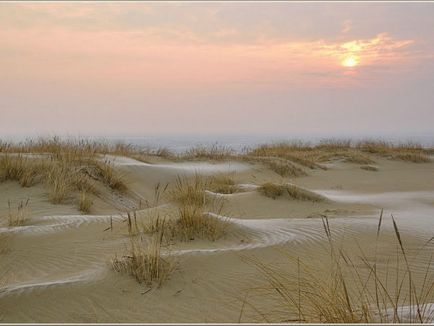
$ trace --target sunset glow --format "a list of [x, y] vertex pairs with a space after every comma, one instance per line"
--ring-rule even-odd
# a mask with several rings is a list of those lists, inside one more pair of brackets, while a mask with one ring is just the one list
[[342, 65], [345, 67], [354, 67], [358, 65], [359, 64], [358, 59], [354, 56], [348, 56], [343, 60]]
[[[304, 125], [318, 124], [318, 128], [324, 128], [322, 117], [334, 120], [327, 112], [332, 107], [334, 114], [352, 119], [357, 116], [347, 110], [352, 94], [365, 91], [364, 101], [375, 100], [375, 105], [380, 105], [379, 98], [388, 104], [391, 99], [377, 95], [385, 87], [411, 87], [416, 99], [421, 87], [407, 84], [430, 85], [429, 81], [421, 82], [433, 68], [434, 39], [431, 33], [433, 6], [418, 4], [413, 7], [420, 15], [408, 17], [405, 9], [408, 5], [329, 3], [310, 5], [299, 3], [239, 3], [125, 2], [6, 2], [0, 4], [0, 70], [3, 77], [0, 81], [1, 105], [9, 114], [0, 121], [1, 130], [11, 130], [14, 121], [19, 121], [18, 128], [31, 129], [31, 121], [41, 121], [41, 130], [100, 132], [105, 130], [158, 132], [165, 126], [172, 130], [184, 131], [183, 122], [198, 121], [193, 127], [198, 131], [221, 131], [220, 123], [228, 130], [237, 131], [259, 128], [264, 131], [304, 129]], [[336, 103], [334, 93], [343, 89], [349, 98]], [[209, 115], [205, 110], [218, 110], [219, 114]], [[241, 125], [235, 121], [245, 119], [251, 121]], [[306, 116], [298, 114], [306, 110], [312, 113]], [[313, 89], [318, 95], [311, 101]], [[128, 128], [118, 125], [124, 120]], [[361, 102], [359, 106], [375, 107]], [[58, 107], [66, 108], [63, 112], [56, 111]], [[371, 17], [374, 9], [378, 15]], [[20, 94], [25, 88], [26, 96]]]

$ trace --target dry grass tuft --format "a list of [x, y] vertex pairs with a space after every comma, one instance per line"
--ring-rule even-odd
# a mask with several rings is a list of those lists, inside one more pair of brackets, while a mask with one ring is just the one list
[[161, 215], [157, 213], [155, 214], [151, 214], [151, 215], [147, 221], [141, 224], [141, 228], [144, 234], [152, 234], [160, 232], [164, 232], [164, 228], [169, 226], [169, 222], [166, 222], [166, 218], [159, 216]]
[[276, 158], [272, 158], [274, 159], [268, 159], [264, 160], [264, 162], [270, 169], [278, 174], [283, 177], [290, 177], [307, 176], [306, 172], [296, 166], [287, 160]]
[[306, 154], [306, 152], [301, 151], [303, 152], [296, 152], [289, 154], [285, 154], [285, 158], [298, 164], [307, 167], [311, 169], [318, 169], [327, 170], [327, 167], [324, 166], [314, 161], [315, 158]]
[[9, 226], [20, 226], [25, 225], [27, 218], [28, 220], [29, 210], [28, 208], [29, 200], [28, 198], [26, 201], [20, 201], [16, 209], [13, 209], [10, 200], [8, 202], [8, 222]]
[[274, 199], [278, 198], [284, 194], [285, 186], [283, 185], [276, 184], [271, 182], [267, 182], [262, 185], [258, 188], [258, 191], [267, 197]]
[[79, 201], [79, 209], [82, 213], [87, 214], [89, 213], [93, 204], [93, 203], [86, 191], [82, 191], [80, 194]]
[[[329, 245], [327, 249], [329, 260], [320, 271], [317, 261], [302, 262], [300, 258], [289, 257], [291, 265], [284, 270], [276, 265], [266, 264], [255, 258], [245, 257], [246, 261], [252, 264], [262, 273], [268, 286], [264, 290], [260, 298], [266, 296], [275, 302], [276, 306], [270, 313], [261, 312], [263, 317], [268, 316], [267, 320], [276, 319], [280, 322], [329, 323], [422, 323], [433, 321], [433, 311], [430, 305], [434, 298], [434, 275], [432, 271], [432, 260], [426, 261], [426, 267], [421, 269], [417, 266], [412, 265], [398, 228], [392, 217], [397, 243], [396, 257], [391, 259], [394, 263], [387, 261], [383, 269], [379, 269], [378, 239], [381, 228], [382, 214], [377, 229], [377, 242], [375, 252], [368, 258], [360, 247], [360, 253], [350, 255], [341, 248], [332, 237], [332, 233], [327, 219], [323, 219], [324, 228]], [[421, 273], [419, 283], [414, 277], [416, 270]], [[421, 250], [431, 243], [432, 239], [423, 246]]]
[[6, 154], [0, 157], [0, 182], [10, 180], [19, 182], [22, 187], [30, 187], [39, 182], [41, 174], [46, 168], [46, 161], [39, 159], [29, 159], [25, 157], [20, 154], [15, 155]]
[[374, 154], [385, 154], [389, 152], [393, 146], [393, 145], [385, 141], [378, 141], [367, 140], [359, 142], [356, 146], [357, 148], [364, 152], [366, 152]]
[[395, 160], [399, 160], [408, 162], [417, 163], [427, 163], [431, 162], [431, 160], [429, 156], [423, 153], [399, 153], [391, 155], [391, 159]]
[[363, 165], [359, 167], [361, 168], [359, 169], [362, 169], [368, 171], [378, 171], [378, 168], [374, 166], [368, 165]]
[[52, 203], [57, 204], [64, 202], [68, 197], [71, 191], [71, 183], [70, 185], [71, 171], [67, 166], [58, 164], [53, 164], [48, 171], [46, 181], [50, 188], [49, 198]]
[[326, 199], [326, 198], [320, 195], [308, 190], [298, 187], [294, 185], [287, 184], [286, 186], [285, 184], [285, 190], [289, 197], [293, 199], [305, 201], [319, 202], [327, 200]]
[[127, 188], [125, 184], [122, 179], [122, 177], [115, 169], [112, 162], [107, 160], [103, 162], [94, 160], [92, 164], [96, 171], [95, 171], [97, 178], [109, 187], [114, 190], [121, 191], [125, 191]]
[[38, 169], [38, 165], [26, 158], [21, 155], [14, 155], [6, 154], [0, 157], [0, 181], [8, 181], [6, 180], [18, 181], [23, 187], [27, 187], [32, 185], [37, 173]]
[[352, 147], [352, 143], [351, 140], [345, 139], [335, 139], [331, 138], [333, 139], [326, 139], [320, 140], [319, 144], [314, 147], [319, 150], [330, 151], [340, 151], [345, 150]]
[[353, 150], [342, 153], [338, 153], [334, 155], [338, 156], [342, 156], [344, 158], [344, 162], [350, 163], [361, 164], [371, 164], [376, 162], [369, 157], [363, 154]]
[[192, 148], [188, 150], [184, 153], [179, 156], [180, 159], [186, 159], [190, 160], [194, 159], [205, 160], [213, 160], [217, 161], [226, 160], [232, 159], [235, 155], [234, 150], [229, 147], [225, 146], [220, 146], [215, 144], [211, 146], [199, 146]]
[[164, 232], [164, 241], [171, 242], [174, 240], [187, 241], [191, 241], [197, 238], [215, 241], [222, 237], [226, 232], [226, 230], [229, 225], [228, 220], [225, 220], [217, 218], [208, 214], [203, 206], [191, 205], [187, 204], [179, 207], [177, 216], [173, 218], [169, 219], [165, 217], [161, 217], [158, 213], [151, 215], [147, 221], [141, 224], [141, 229], [144, 234], [153, 234], [161, 232]]
[[85, 192], [89, 194], [91, 194], [98, 195], [99, 191], [97, 189], [96, 185], [96, 181], [91, 178], [86, 174], [81, 171], [74, 173], [71, 177], [70, 182], [72, 187], [81, 192]]
[[170, 234], [172, 238], [178, 238], [184, 241], [194, 240], [196, 237], [205, 238], [214, 241], [224, 234], [228, 223], [224, 221], [211, 216], [206, 212], [213, 211], [220, 212], [223, 206], [223, 202], [218, 200], [207, 197], [205, 191], [209, 187], [210, 181], [206, 178], [197, 174], [192, 178], [178, 176], [174, 188], [169, 190], [169, 197], [178, 204], [178, 218], [173, 221], [167, 221], [167, 228], [170, 229]]
[[228, 221], [219, 219], [208, 214], [204, 211], [203, 207], [193, 206], [182, 206], [179, 210], [179, 218], [173, 226], [171, 230], [172, 234], [172, 237], [177, 237], [184, 241], [189, 241], [193, 240], [197, 237], [203, 239], [207, 239], [213, 241], [215, 241], [221, 237], [225, 232], [228, 225]]
[[181, 205], [204, 206], [206, 201], [205, 191], [208, 187], [209, 181], [199, 174], [195, 174], [194, 178], [189, 178], [185, 176], [177, 176], [175, 184], [173, 188], [168, 190], [169, 195], [170, 199]]
[[259, 192], [268, 197], [275, 199], [279, 197], [284, 195], [288, 195], [292, 199], [298, 200], [318, 202], [326, 200], [324, 197], [315, 193], [301, 188], [294, 185], [286, 184], [276, 184], [269, 182], [262, 185], [258, 188]]
[[171, 159], [175, 157], [175, 156], [168, 148], [160, 147], [155, 151], [155, 153], [154, 154], [159, 157], [165, 158], [167, 159]]
[[214, 192], [224, 194], [230, 194], [234, 193], [238, 191], [236, 184], [234, 180], [233, 175], [229, 174], [219, 174], [212, 177], [211, 178], [209, 184], [209, 188]]
[[410, 143], [394, 144], [389, 142], [372, 140], [361, 141], [354, 144], [349, 140], [322, 140], [318, 145], [312, 145], [308, 143], [296, 142], [269, 144], [262, 145], [249, 151], [245, 157], [253, 159], [258, 158], [279, 158], [283, 160], [288, 160], [311, 169], [327, 169], [319, 163], [338, 159], [348, 163], [365, 164], [370, 164], [374, 163], [372, 155], [388, 158], [394, 160], [405, 160], [411, 162], [419, 163], [430, 162], [428, 154], [431, 150], [425, 149], [419, 144], [415, 143]]
[[368, 140], [357, 143], [356, 148], [364, 152], [380, 155], [384, 156], [392, 160], [399, 160], [416, 163], [426, 163], [431, 162], [430, 158], [427, 154], [430, 150], [425, 150], [420, 144], [411, 142], [403, 143], [395, 145], [391, 143], [383, 141], [376, 141]]
[[248, 154], [253, 156], [266, 157], [285, 157], [289, 153], [304, 151], [311, 151], [312, 147], [309, 143], [299, 142], [279, 142], [281, 143], [265, 144], [261, 145], [249, 151]]
[[[30, 141], [15, 147], [11, 145], [2, 147], [3, 153], [0, 157], [0, 182], [10, 180], [19, 182], [22, 187], [29, 187], [43, 183], [49, 190], [49, 200], [55, 204], [60, 204], [74, 197], [75, 192], [98, 195], [97, 183], [114, 190], [123, 191], [127, 189], [122, 177], [109, 161], [101, 161], [97, 154], [101, 151], [110, 151], [114, 153], [125, 154], [132, 153], [133, 149], [127, 145], [117, 144], [113, 147], [107, 147], [103, 144], [82, 142], [62, 142], [56, 138], [49, 140]], [[81, 201], [78, 201], [80, 210], [83, 208]], [[38, 152], [37, 156], [31, 155]]]
[[148, 286], [156, 285], [161, 286], [164, 281], [167, 280], [174, 268], [174, 264], [170, 257], [163, 257], [161, 250], [162, 250], [163, 234], [161, 231], [151, 236], [147, 241], [142, 238], [130, 237], [130, 245], [127, 254], [119, 258], [115, 257], [112, 262], [113, 269], [118, 272], [126, 273], [134, 277], [139, 283], [143, 283]]

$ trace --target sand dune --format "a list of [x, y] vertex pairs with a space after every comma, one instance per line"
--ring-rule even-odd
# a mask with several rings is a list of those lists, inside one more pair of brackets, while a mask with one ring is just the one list
[[[283, 253], [300, 255], [321, 261], [325, 259], [321, 251], [327, 243], [321, 217], [328, 216], [334, 237], [342, 239], [348, 248], [356, 247], [355, 240], [369, 245], [376, 230], [380, 208], [385, 208], [385, 214], [393, 213], [404, 227], [406, 243], [411, 249], [427, 239], [432, 231], [434, 210], [434, 183], [418, 183], [421, 177], [432, 178], [426, 173], [434, 171], [434, 162], [417, 169], [411, 163], [399, 162], [379, 164], [381, 173], [372, 178], [366, 172], [351, 164], [337, 163], [327, 171], [315, 170], [311, 175], [294, 180], [281, 178], [255, 164], [241, 163], [189, 163], [151, 164], [121, 157], [112, 158], [130, 185], [131, 196], [125, 195], [135, 206], [139, 198], [152, 200], [156, 183], [172, 183], [179, 174], [235, 172], [237, 181], [242, 191], [225, 196], [208, 190], [208, 196], [224, 198], [225, 204], [221, 214], [209, 213], [210, 218], [227, 220], [229, 224], [227, 235], [216, 241], [199, 240], [170, 244], [162, 254], [176, 258], [178, 268], [162, 288], [148, 289], [126, 275], [117, 274], [111, 270], [110, 262], [115, 254], [120, 254], [128, 243], [125, 211], [117, 209], [112, 196], [102, 196], [91, 215], [80, 215], [70, 204], [53, 205], [48, 202], [41, 188], [21, 188], [9, 182], [0, 184], [0, 188], [7, 198], [30, 198], [32, 215], [23, 226], [1, 226], [0, 233], [11, 235], [10, 250], [1, 256], [2, 266], [7, 266], [4, 282], [0, 288], [0, 302], [2, 321], [73, 322], [97, 322], [106, 321], [131, 322], [238, 322], [241, 307], [240, 294], [255, 287], [260, 276], [255, 268], [243, 261], [243, 255], [259, 257], [266, 262], [285, 262]], [[260, 194], [256, 187], [271, 176], [272, 180], [295, 183], [330, 198], [326, 203], [314, 203], [281, 198], [274, 200]], [[174, 214], [176, 209], [164, 195], [157, 207], [140, 209], [136, 213], [141, 222], [149, 219], [152, 213]], [[261, 321], [261, 316], [247, 308], [242, 321]], [[391, 180], [399, 171], [400, 177], [399, 188], [394, 190]], [[392, 227], [389, 219], [383, 225], [391, 234], [384, 239], [392, 238]], [[383, 247], [393, 252], [395, 245], [391, 243]], [[269, 304], [265, 299], [259, 305], [265, 310]], [[1, 214], [7, 214], [7, 207], [2, 203]], [[111, 221], [114, 229], [108, 230]], [[258, 305], [257, 297], [253, 303]]]

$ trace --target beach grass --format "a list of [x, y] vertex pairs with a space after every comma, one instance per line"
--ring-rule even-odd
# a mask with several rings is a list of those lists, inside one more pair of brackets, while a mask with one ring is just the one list
[[277, 199], [279, 197], [286, 195], [291, 199], [297, 200], [317, 202], [325, 201], [326, 198], [313, 192], [299, 187], [291, 184], [279, 184], [268, 182], [261, 185], [258, 189], [259, 192], [265, 196], [273, 199]]
[[19, 202], [16, 208], [13, 208], [10, 199], [8, 202], [8, 225], [11, 226], [21, 226], [25, 225], [26, 222], [29, 217], [29, 199], [28, 199], [24, 201], [23, 200]]
[[276, 199], [284, 194], [285, 189], [285, 185], [276, 184], [271, 182], [267, 182], [267, 183], [262, 184], [258, 189], [259, 192], [265, 196], [274, 199]]
[[420, 144], [408, 142], [396, 144], [380, 140], [366, 140], [355, 142], [350, 140], [326, 139], [314, 145], [306, 142], [297, 141], [266, 144], [261, 145], [249, 150], [246, 156], [268, 158], [274, 157], [288, 160], [311, 169], [315, 169], [319, 168], [326, 169], [321, 163], [336, 160], [342, 160], [343, 162], [361, 164], [370, 164], [374, 163], [376, 157], [384, 157], [393, 160], [399, 160], [417, 163], [425, 163], [430, 162], [429, 153], [429, 149], [423, 148]]
[[185, 242], [197, 238], [205, 238], [214, 241], [224, 234], [227, 226], [227, 221], [225, 221], [209, 216], [208, 212], [212, 211], [219, 213], [223, 206], [223, 201], [207, 196], [205, 190], [209, 189], [212, 182], [210, 179], [195, 173], [194, 177], [178, 176], [173, 187], [168, 189], [169, 197], [178, 207], [178, 216], [176, 221], [167, 221], [167, 225], [173, 238], [178, 238]]
[[112, 261], [112, 266], [115, 271], [128, 274], [135, 278], [137, 282], [142, 283], [150, 287], [154, 285], [161, 286], [169, 277], [174, 268], [174, 263], [169, 255], [163, 256], [162, 252], [164, 232], [158, 232], [145, 239], [139, 236], [139, 237], [130, 236], [130, 243], [126, 254], [119, 258], [115, 257]]
[[209, 180], [199, 174], [195, 174], [193, 178], [178, 175], [174, 184], [173, 187], [169, 188], [168, 193], [170, 199], [180, 205], [188, 206], [188, 205], [201, 207], [205, 204], [206, 200], [205, 191], [209, 185]]
[[93, 202], [86, 191], [85, 192], [84, 190], [80, 192], [79, 199], [79, 209], [83, 214], [87, 214], [90, 213]]
[[[323, 218], [323, 225], [328, 246], [326, 249], [328, 262], [321, 265], [304, 257], [287, 256], [291, 269], [284, 269], [274, 264], [267, 264], [255, 257], [244, 257], [245, 261], [255, 266], [262, 275], [266, 285], [261, 296], [271, 298], [276, 305], [271, 312], [261, 311], [261, 317], [270, 322], [325, 323], [428, 323], [434, 320], [434, 311], [430, 306], [434, 299], [434, 275], [432, 269], [432, 257], [425, 262], [426, 267], [416, 282], [415, 273], [416, 268], [412, 263], [404, 244], [401, 232], [392, 216], [393, 228], [397, 247], [396, 256], [389, 259], [384, 267], [380, 269], [378, 241], [382, 223], [383, 215], [381, 214], [377, 228], [375, 252], [368, 254], [360, 247], [359, 253], [347, 253], [334, 238], [327, 218]], [[420, 250], [431, 244], [432, 238]]]
[[178, 156], [179, 159], [186, 160], [212, 160], [217, 161], [228, 160], [233, 159], [236, 155], [233, 149], [227, 146], [222, 146], [215, 144], [210, 146], [197, 146], [187, 150], [183, 153]]
[[234, 193], [238, 191], [234, 178], [234, 174], [222, 173], [211, 177], [210, 180], [208, 188], [214, 192], [224, 194], [230, 194]]
[[304, 170], [296, 166], [288, 160], [277, 157], [267, 157], [269, 158], [259, 159], [255, 159], [261, 162], [271, 170], [283, 177], [293, 177], [306, 176], [307, 174]]
[[228, 221], [219, 219], [208, 214], [204, 211], [203, 207], [200, 207], [192, 205], [185, 205], [179, 208], [179, 217], [172, 228], [172, 235], [184, 241], [189, 241], [194, 240], [197, 238], [215, 241], [221, 237], [225, 232], [228, 225]]
[[431, 160], [429, 156], [423, 153], [396, 153], [398, 154], [393, 154], [390, 159], [405, 161], [415, 163], [427, 163], [431, 162]]
[[[80, 142], [75, 143], [69, 142], [62, 142], [55, 139], [51, 140], [29, 141], [18, 146], [2, 145], [2, 152], [0, 156], [0, 182], [9, 181], [16, 181], [23, 187], [31, 187], [38, 184], [43, 184], [48, 190], [48, 196], [50, 201], [56, 205], [70, 201], [75, 193], [98, 194], [98, 183], [114, 191], [123, 192], [127, 187], [121, 175], [109, 160], [102, 160], [98, 153], [104, 149], [104, 144]], [[118, 145], [109, 150], [119, 153], [131, 153], [132, 149], [128, 145]], [[78, 200], [80, 210], [83, 208]]]

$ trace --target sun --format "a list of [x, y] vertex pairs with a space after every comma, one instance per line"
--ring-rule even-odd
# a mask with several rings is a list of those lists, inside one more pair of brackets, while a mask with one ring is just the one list
[[359, 63], [358, 59], [354, 56], [350, 55], [351, 56], [347, 56], [342, 62], [342, 66], [347, 67], [354, 67], [358, 65]]

